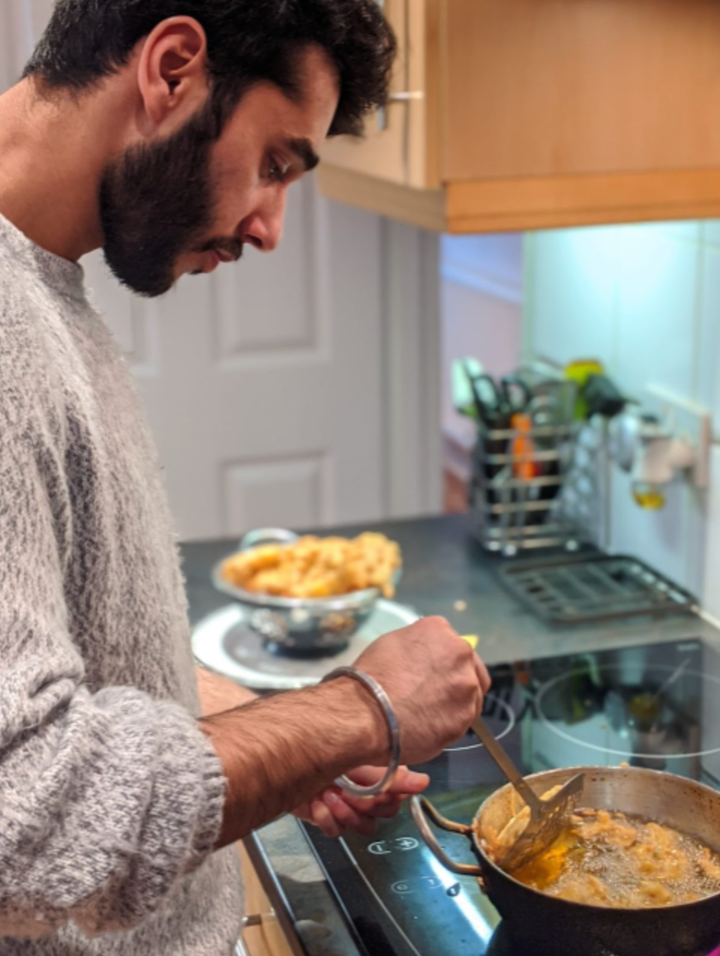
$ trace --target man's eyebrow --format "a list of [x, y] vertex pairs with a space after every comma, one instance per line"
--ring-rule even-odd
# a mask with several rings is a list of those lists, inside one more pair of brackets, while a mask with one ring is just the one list
[[313, 170], [319, 164], [320, 160], [309, 139], [304, 138], [289, 139], [285, 143], [285, 147], [297, 157], [302, 163], [306, 172]]

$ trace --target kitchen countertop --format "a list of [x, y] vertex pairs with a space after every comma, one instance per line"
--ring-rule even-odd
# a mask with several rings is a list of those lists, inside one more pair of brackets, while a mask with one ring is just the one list
[[[371, 527], [398, 541], [403, 551], [403, 573], [396, 600], [415, 609], [421, 615], [441, 614], [462, 634], [479, 634], [478, 652], [488, 664], [592, 650], [676, 640], [692, 635], [720, 647], [720, 632], [710, 621], [695, 615], [679, 615], [658, 620], [634, 619], [579, 626], [550, 627], [539, 620], [500, 585], [497, 573], [504, 561], [483, 551], [472, 538], [465, 515], [377, 523]], [[357, 956], [357, 951], [301, 828], [293, 818], [286, 817], [257, 831], [246, 844], [285, 929], [295, 933], [298, 954], [309, 956]], [[182, 544], [190, 616], [193, 624], [228, 603], [227, 598], [214, 590], [209, 577], [211, 566], [237, 548], [237, 539]], [[365, 525], [323, 529], [323, 534], [336, 533], [351, 536], [369, 528]]]

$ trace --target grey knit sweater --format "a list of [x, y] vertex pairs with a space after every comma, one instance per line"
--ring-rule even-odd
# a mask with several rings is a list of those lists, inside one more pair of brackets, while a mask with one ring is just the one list
[[0, 954], [16, 956], [163, 956], [228, 956], [239, 933], [242, 904], [235, 848], [210, 854], [220, 826], [225, 783], [217, 757], [197, 726], [198, 705], [182, 578], [158, 462], [128, 370], [108, 330], [84, 296], [82, 268], [41, 250], [0, 216]]

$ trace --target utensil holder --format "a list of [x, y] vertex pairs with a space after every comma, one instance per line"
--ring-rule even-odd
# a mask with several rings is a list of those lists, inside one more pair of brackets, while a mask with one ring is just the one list
[[474, 535], [487, 550], [511, 556], [523, 550], [558, 547], [573, 551], [585, 543], [596, 540], [601, 519], [598, 501], [599, 460], [604, 444], [604, 433], [580, 422], [569, 419], [560, 423], [524, 428], [488, 428], [482, 421], [478, 425], [478, 437], [473, 458], [473, 469], [469, 492], [469, 509]]

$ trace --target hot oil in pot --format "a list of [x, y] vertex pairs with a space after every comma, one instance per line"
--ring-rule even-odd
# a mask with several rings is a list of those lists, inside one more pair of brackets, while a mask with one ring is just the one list
[[544, 893], [588, 905], [621, 908], [642, 908], [675, 905], [694, 901], [720, 892], [720, 855], [701, 842], [670, 827], [624, 813], [590, 809], [576, 811], [551, 846], [541, 854], [520, 868], [509, 871], [513, 878]]

